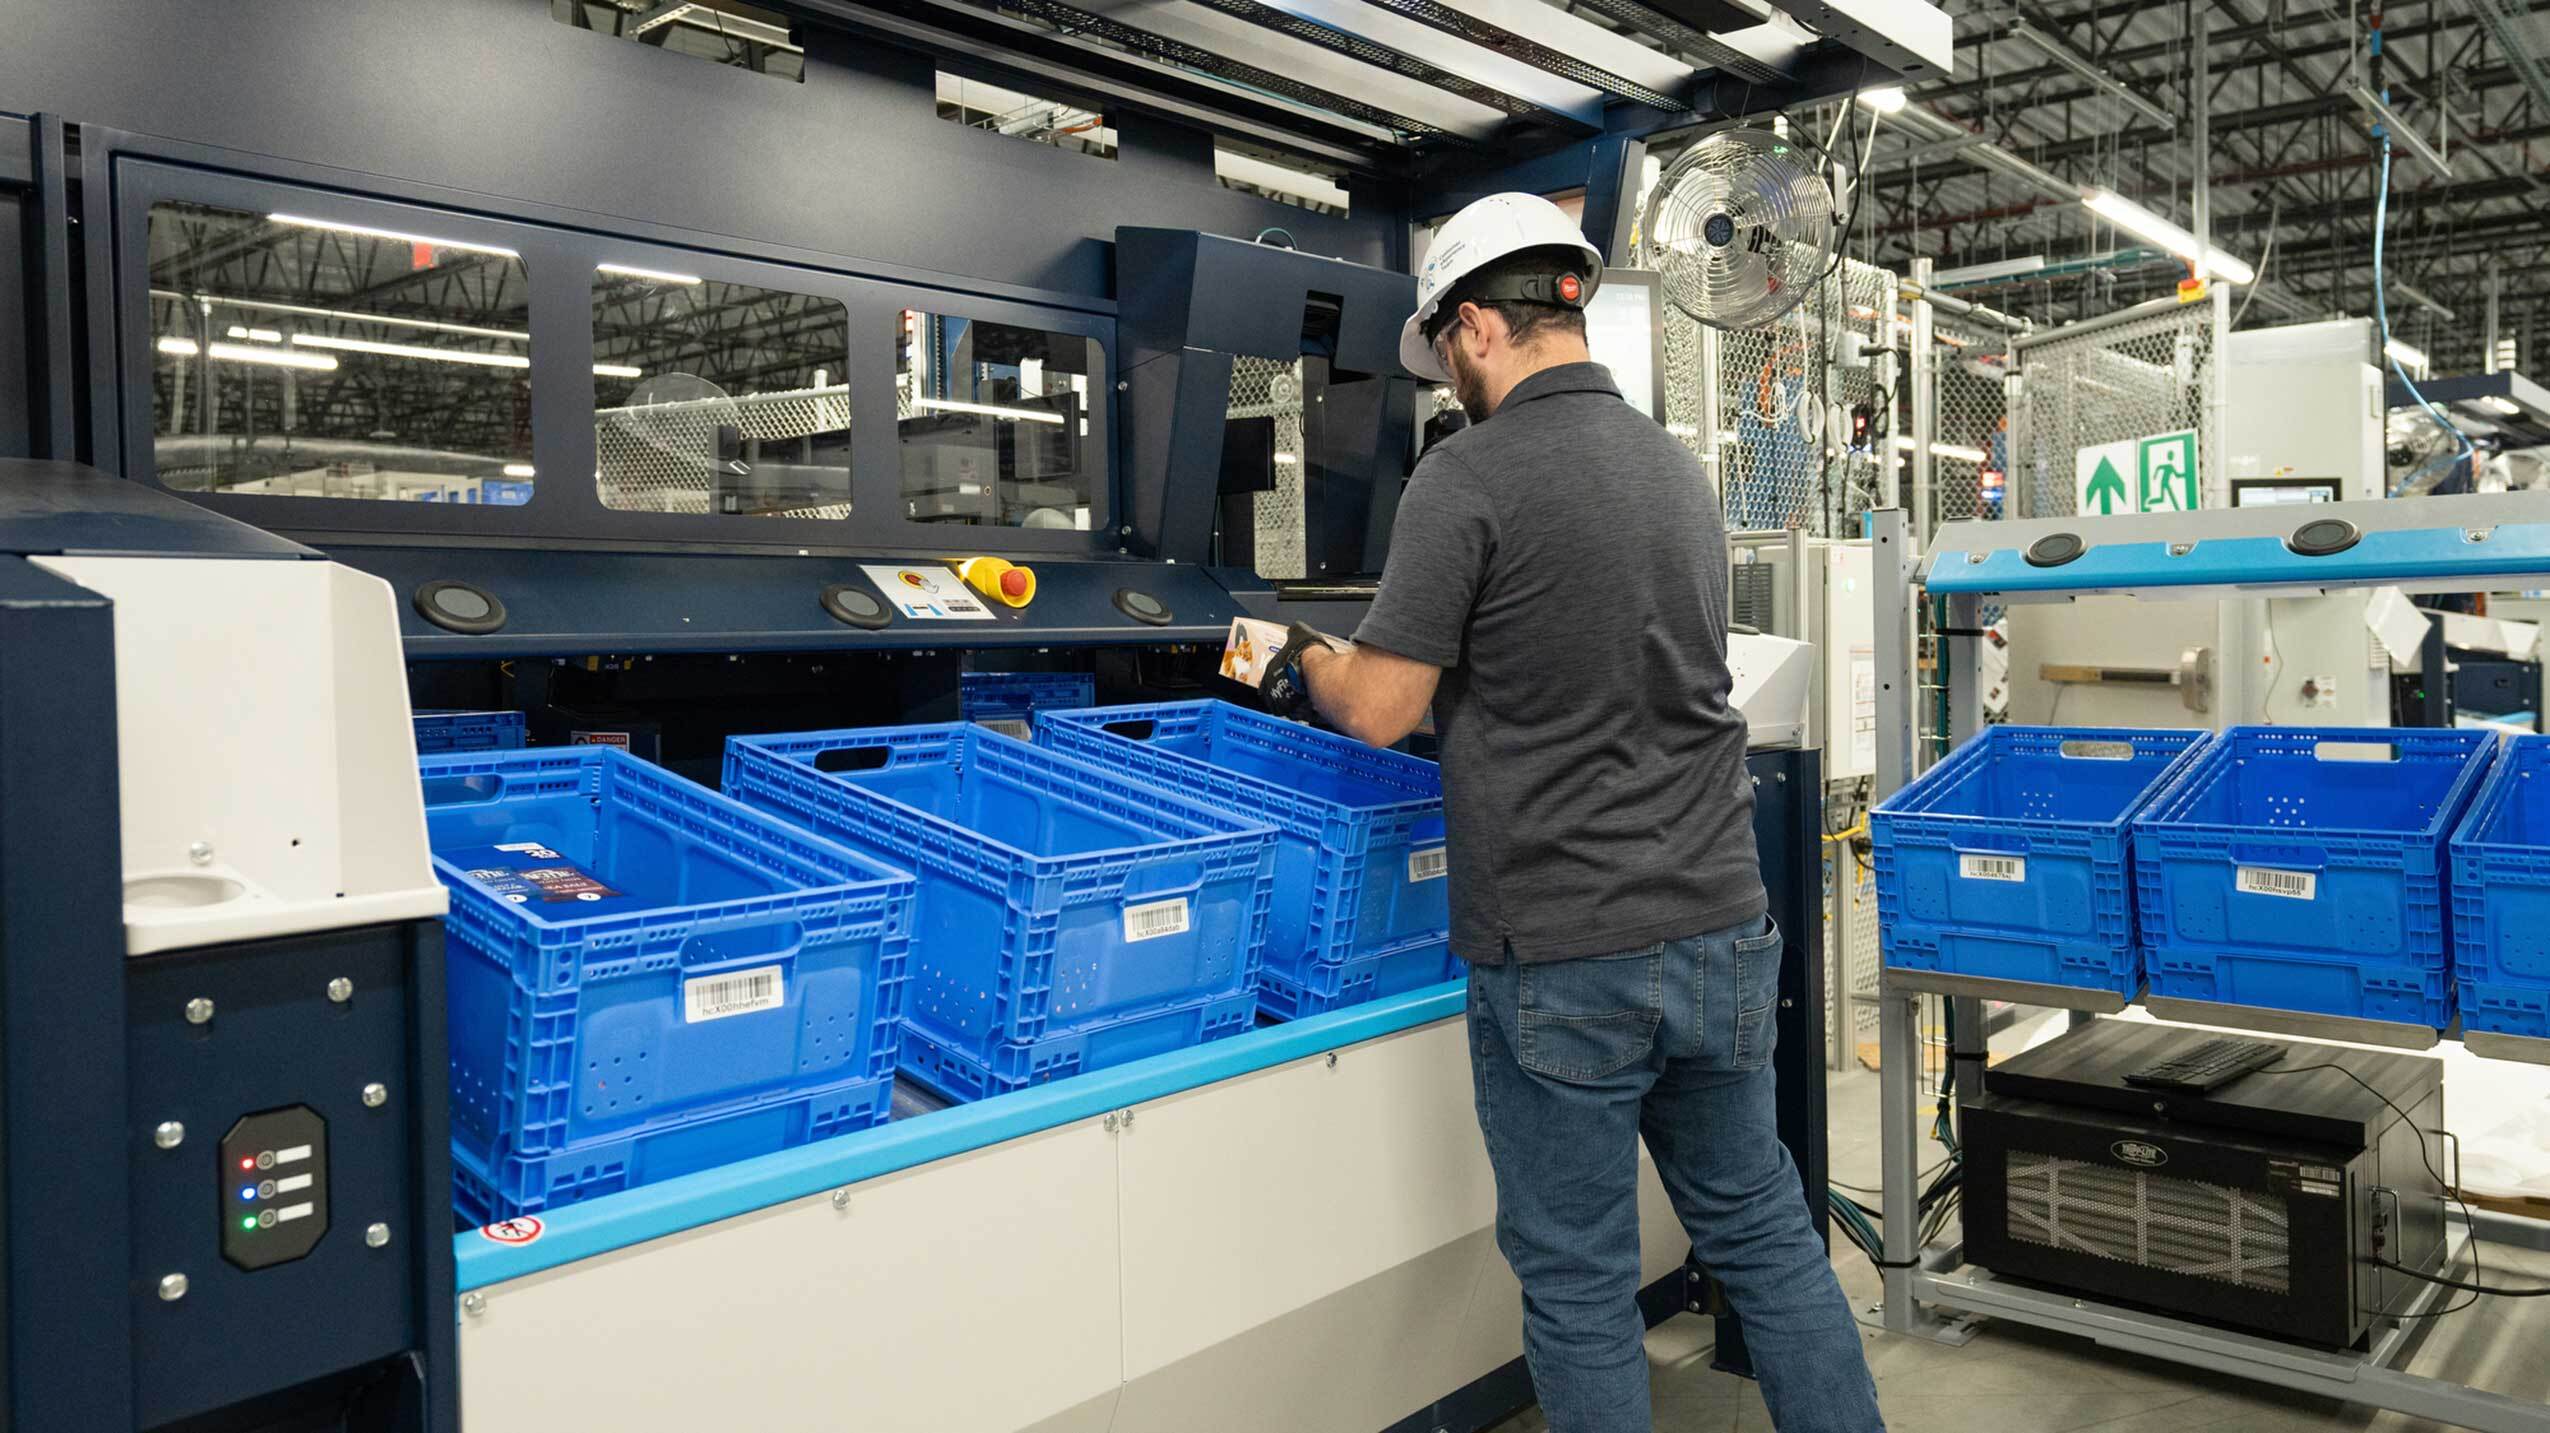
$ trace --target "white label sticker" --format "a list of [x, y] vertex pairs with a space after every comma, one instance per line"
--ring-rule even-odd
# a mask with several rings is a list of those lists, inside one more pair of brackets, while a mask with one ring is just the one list
[[2261, 867], [2241, 866], [2236, 869], [2236, 889], [2241, 892], [2304, 900], [2316, 899], [2316, 873]]
[[1442, 846], [1411, 851], [1408, 860], [1408, 880], [1412, 883], [1445, 877], [1448, 867], [1447, 849]]
[[1986, 880], [2017, 883], [2025, 880], [2025, 859], [2019, 856], [1960, 853], [1960, 874], [1964, 879]]
[[995, 615], [949, 567], [938, 564], [916, 565], [863, 565], [861, 569], [900, 615], [911, 620], [962, 621], [994, 621]]
[[1136, 942], [1185, 933], [1190, 929], [1189, 902], [1184, 896], [1125, 907], [1123, 916], [1124, 938], [1127, 942]]
[[782, 968], [770, 966], [689, 980], [683, 986], [685, 1023], [696, 1023], [779, 1008], [786, 1003]]

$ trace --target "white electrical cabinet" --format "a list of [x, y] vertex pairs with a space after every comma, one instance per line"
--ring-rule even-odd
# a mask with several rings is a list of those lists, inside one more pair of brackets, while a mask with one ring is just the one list
[[1811, 644], [1816, 656], [1810, 683], [1805, 744], [1823, 750], [1823, 777], [1830, 782], [1874, 774], [1877, 741], [1875, 704], [1873, 553], [1865, 540], [1838, 541], [1782, 532], [1750, 532], [1731, 535], [1732, 620], [1768, 635]]

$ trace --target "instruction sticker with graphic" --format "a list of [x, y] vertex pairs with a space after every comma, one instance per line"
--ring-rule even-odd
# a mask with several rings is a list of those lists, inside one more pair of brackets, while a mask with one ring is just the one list
[[863, 565], [861, 569], [900, 616], [916, 620], [992, 620], [995, 615], [949, 567], [935, 564], [913, 565]]
[[2179, 431], [2085, 447], [2076, 451], [2076, 512], [2087, 515], [2193, 511], [2199, 506], [2198, 439], [2195, 429]]

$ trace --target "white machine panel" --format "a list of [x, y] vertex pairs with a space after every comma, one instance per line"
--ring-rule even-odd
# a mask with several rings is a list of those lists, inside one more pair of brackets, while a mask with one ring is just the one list
[[461, 1319], [462, 1424], [473, 1433], [554, 1433], [561, 1429], [610, 1429], [617, 1433], [697, 1433], [704, 1429], [934, 1433], [1023, 1429], [1097, 1433], [1112, 1426], [1122, 1367], [1116, 1136], [1090, 1120], [858, 1184], [846, 1210], [818, 1196], [489, 1288], [482, 1312]]
[[2342, 501], [2384, 497], [2387, 478], [2383, 439], [2387, 404], [2385, 379], [2369, 360], [2373, 347], [2369, 320], [2356, 319], [2235, 332], [2228, 338], [2227, 405], [2223, 426], [2227, 448], [2226, 475], [2235, 486], [2241, 479], [2283, 477], [2331, 478], [2339, 482]]
[[393, 920], [441, 916], [448, 900], [430, 865], [394, 595], [381, 579], [327, 562], [42, 556], [34, 562], [113, 601], [127, 951], [132, 954]]
[[1730, 633], [1728, 663], [1733, 682], [1729, 703], [1747, 719], [1751, 747], [1802, 744], [1808, 723], [1809, 690], [1816, 666], [1813, 646], [1806, 643], [1764, 635]]
[[1822, 661], [1823, 775], [1829, 781], [1874, 775], [1876, 763], [1876, 708], [1874, 552], [1866, 542], [1836, 542], [1823, 546], [1824, 561], [1819, 565], [1826, 585]]
[[[471, 1433], [611, 1428], [616, 1433], [695, 1433], [702, 1428], [937, 1433], [1373, 1433], [1520, 1355], [1520, 1293], [1493, 1239], [1494, 1186], [1476, 1124], [1465, 1023], [1452, 1019], [1177, 1095], [1133, 1109], [1130, 1122], [1084, 1121], [855, 1185], [846, 1211], [819, 1196], [494, 1286], [461, 1325], [462, 1413]], [[1678, 1268], [1689, 1243], [1641, 1153], [1642, 1283]]]

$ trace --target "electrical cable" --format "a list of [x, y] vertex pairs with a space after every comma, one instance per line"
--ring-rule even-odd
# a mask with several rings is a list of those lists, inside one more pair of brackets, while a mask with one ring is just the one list
[[2443, 1309], [2395, 1317], [2438, 1318], [2472, 1307], [2483, 1294], [2516, 1297], [2550, 1297], [2550, 1288], [2512, 1289], [2486, 1286], [2476, 1282], [2484, 1276], [2480, 1256], [2481, 1242], [2472, 1213], [2459, 1185], [2447, 1183], [2428, 1149], [2428, 1131], [2388, 1096], [2344, 1066], [2330, 1061], [2310, 1065], [2249, 1071], [2251, 1076], [2285, 1076], [2325, 1070], [2342, 1074], [2383, 1103], [2418, 1136], [2422, 1164], [2438, 1188], [2449, 1188], [2470, 1232], [2469, 1248], [2472, 1282], [2465, 1282], [2418, 1270], [2377, 1255], [2370, 1262], [2409, 1277], [2467, 1293], [2468, 1297]]
[[2386, 128], [2382, 133], [2382, 148], [2377, 196], [2376, 226], [2373, 233], [2373, 272], [2375, 303], [2386, 362], [2418, 404], [2459, 443], [2461, 456], [2470, 461], [2475, 475], [2478, 462], [2474, 443], [2449, 417], [2425, 396], [2394, 353], [2384, 280], [2387, 207], [2392, 159], [2392, 145]]

